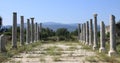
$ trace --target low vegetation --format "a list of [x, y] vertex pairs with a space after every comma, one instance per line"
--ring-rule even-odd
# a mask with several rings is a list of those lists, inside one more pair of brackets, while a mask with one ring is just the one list
[[59, 55], [59, 56], [63, 53], [59, 51], [63, 51], [63, 49], [55, 46], [52, 46], [44, 50], [48, 52], [45, 53], [48, 55], [55, 55], [53, 56]]
[[60, 61], [62, 61], [59, 56], [55, 56], [53, 59], [55, 62]]
[[15, 55], [20, 53], [21, 52], [25, 52], [29, 51], [35, 47], [35, 46], [40, 45], [41, 45], [41, 42], [35, 42], [37, 43], [32, 43], [28, 45], [20, 46], [19, 45], [17, 49], [13, 49], [11, 48], [11, 44], [10, 43], [6, 45], [7, 52], [0, 53], [0, 62], [2, 62], [8, 60], [9, 60], [9, 58], [13, 57]]

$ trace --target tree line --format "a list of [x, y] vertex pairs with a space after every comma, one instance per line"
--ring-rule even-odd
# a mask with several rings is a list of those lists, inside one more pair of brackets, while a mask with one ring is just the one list
[[[66, 40], [76, 40], [78, 35], [78, 33], [77, 29], [71, 32], [67, 30], [69, 29], [65, 28], [60, 28], [55, 31], [49, 28], [42, 28], [40, 34], [41, 41], [42, 40], [46, 41], [49, 40], [57, 41]], [[6, 28], [5, 27], [0, 30], [0, 34], [4, 34], [8, 36], [10, 36], [10, 41], [12, 37], [12, 27]], [[19, 41], [20, 33], [20, 27], [17, 27], [17, 37]], [[26, 29], [24, 29], [24, 33], [26, 34]], [[26, 36], [23, 37], [26, 38]]]

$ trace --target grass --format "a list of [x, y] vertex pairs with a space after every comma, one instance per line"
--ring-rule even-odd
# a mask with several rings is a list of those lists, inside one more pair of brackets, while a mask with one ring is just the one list
[[[7, 52], [0, 53], [0, 62], [7, 61], [8, 59], [9, 58], [10, 58], [17, 54], [22, 52], [29, 51], [35, 47], [35, 46], [40, 45], [41, 45], [41, 42], [38, 42], [34, 43], [22, 46], [17, 46], [19, 47], [17, 49], [13, 49], [11, 48], [11, 44], [10, 43], [6, 45]], [[18, 44], [19, 45], [19, 41]]]
[[[18, 46], [18, 49], [11, 49], [11, 44], [7, 44], [7, 46], [6, 47], [8, 52], [4, 53], [0, 53], [0, 62], [2, 62], [9, 58], [10, 58], [19, 53], [22, 52], [27, 51], [25, 52], [30, 51], [34, 48], [32, 47], [36, 47], [37, 45], [41, 45], [41, 43], [39, 42], [35, 42], [37, 43], [33, 43], [26, 46], [27, 45], [20, 47], [22, 46]], [[95, 51], [97, 56], [91, 56], [84, 58], [87, 60], [85, 61], [96, 62], [100, 61], [105, 62], [113, 62], [120, 63], [119, 61], [120, 57], [118, 57], [117, 56], [118, 60], [116, 60], [116, 57], [108, 57], [109, 56], [105, 55], [109, 53], [107, 51], [109, 51], [109, 44], [106, 44], [106, 50], [107, 48], [106, 53], [105, 54], [101, 53], [98, 52], [98, 50], [94, 51], [94, 53]], [[47, 55], [51, 55], [56, 56], [52, 59], [55, 61], [62, 61], [60, 59], [60, 55], [63, 53], [60, 51], [65, 51], [63, 49], [56, 46], [51, 46], [43, 50], [47, 52], [43, 53], [43, 54]], [[64, 44], [70, 46], [71, 46], [68, 50], [72, 51], [78, 48], [74, 47], [77, 45], [82, 45], [82, 49], [90, 50], [93, 51], [92, 48], [92, 47], [84, 45], [83, 44], [76, 41], [74, 42], [69, 42], [62, 41], [58, 42], [49, 42], [46, 44], [50, 43], [59, 44], [59, 43]], [[118, 56], [120, 56], [120, 45], [117, 46]], [[44, 58], [40, 58], [40, 61], [45, 61], [45, 59]], [[32, 55], [31, 58], [33, 58]]]
[[17, 61], [17, 62], [13, 60], [11, 60], [10, 63], [23, 63], [21, 61]]
[[97, 60], [95, 56], [88, 56], [90, 57], [86, 57], [85, 60], [91, 62], [97, 62]]
[[45, 62], [46, 61], [44, 57], [41, 57], [40, 60], [41, 62]]
[[52, 59], [57, 62], [58, 61], [62, 61], [59, 56], [57, 56]]
[[59, 55], [63, 54], [59, 51], [63, 51], [63, 49], [56, 46], [52, 46], [44, 50], [48, 52], [45, 54], [50, 55]]
[[[107, 55], [109, 50], [109, 45], [110, 44], [106, 43], [106, 47], [104, 48], [106, 48], [106, 52], [104, 53], [99, 53], [99, 49], [94, 51], [95, 53], [96, 51], [96, 56], [90, 56], [85, 58], [86, 61], [93, 62], [98, 62], [99, 61], [106, 62], [115, 63], [113, 62], [120, 63], [120, 61], [115, 58], [119, 58], [117, 57], [110, 57]], [[93, 51], [91, 46], [87, 46], [80, 43], [81, 46], [82, 44], [82, 49], [84, 49], [88, 50]], [[120, 46], [117, 46], [117, 50], [120, 51]], [[120, 52], [117, 54], [120, 55]]]
[[70, 47], [66, 50], [73, 51], [75, 50], [78, 49], [77, 47], [73, 46]]
[[117, 62], [115, 63], [119, 62], [114, 58], [116, 57], [109, 57], [106, 55], [102, 53], [100, 54], [98, 54], [97, 59], [98, 57], [99, 61], [108, 62], [112, 62], [110, 63]]
[[33, 56], [29, 55], [29, 56], [26, 57], [29, 58], [38, 58], [42, 56], [37, 55], [39, 56]]

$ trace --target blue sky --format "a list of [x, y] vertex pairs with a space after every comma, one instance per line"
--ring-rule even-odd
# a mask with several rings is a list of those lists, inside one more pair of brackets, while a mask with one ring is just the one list
[[6, 25], [11, 25], [12, 23], [12, 14], [13, 12], [17, 12], [18, 16], [18, 23], [20, 23], [20, 17], [21, 15], [25, 16], [25, 21], [26, 23], [26, 19], [30, 18], [31, 17], [35, 17], [35, 22], [39, 22], [37, 23], [43, 22], [41, 23], [46, 22], [53, 22], [69, 24], [74, 23], [83, 23], [87, 21], [89, 21], [89, 19], [93, 18], [93, 14], [96, 13], [98, 14], [98, 23], [99, 25], [100, 21], [104, 21], [107, 26], [109, 23], [110, 15], [112, 14], [116, 16], [116, 21], [120, 20], [120, 0], [1, 0], [0, 3], [0, 16], [4, 17], [3, 18], [3, 24]]

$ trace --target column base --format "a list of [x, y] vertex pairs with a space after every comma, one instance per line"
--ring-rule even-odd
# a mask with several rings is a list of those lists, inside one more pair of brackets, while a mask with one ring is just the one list
[[97, 50], [97, 46], [93, 46], [93, 50]]
[[29, 43], [26, 43], [27, 46]]
[[89, 46], [92, 46], [92, 44], [89, 44]]
[[33, 42], [38, 42], [36, 40]]
[[89, 45], [88, 41], [87, 43], [86, 41], [85, 45]]
[[12, 46], [12, 49], [17, 49], [17, 46]]
[[105, 53], [105, 48], [104, 47], [100, 47], [99, 52], [101, 53]]
[[85, 41], [81, 42], [84, 44], [85, 44]]
[[116, 56], [116, 54], [117, 54], [115, 50], [111, 50], [108, 52], [108, 56], [112, 57], [110, 56]]
[[29, 42], [32, 43], [34, 43], [34, 41]]

